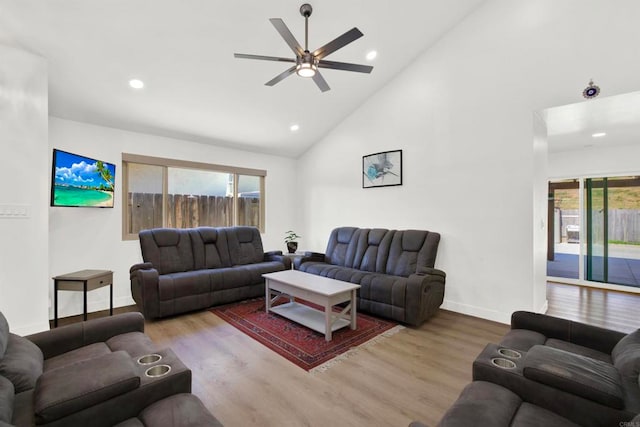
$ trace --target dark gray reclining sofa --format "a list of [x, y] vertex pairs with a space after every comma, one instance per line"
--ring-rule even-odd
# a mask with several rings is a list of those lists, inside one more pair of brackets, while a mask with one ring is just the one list
[[264, 280], [261, 275], [291, 268], [291, 261], [282, 255], [282, 251], [264, 252], [260, 233], [255, 227], [203, 227], [188, 229], [159, 228], [139, 231], [139, 238], [144, 262], [132, 266], [130, 270], [131, 292], [139, 308], [146, 318], [158, 318], [264, 295]]
[[[23, 337], [10, 333], [8, 322], [0, 312], [0, 427], [13, 426], [82, 426], [109, 427], [117, 424], [122, 427], [144, 426], [149, 427], [217, 426], [221, 425], [209, 412], [198, 398], [191, 394], [191, 372], [170, 349], [159, 349], [144, 332], [144, 319], [140, 313], [129, 313], [86, 321]], [[156, 369], [161, 365], [171, 366], [169, 372], [160, 377], [150, 377], [145, 373], [149, 369]], [[161, 358], [154, 363], [142, 364], [138, 362], [139, 358], [155, 353]]]
[[442, 271], [434, 268], [440, 236], [438, 233], [421, 230], [404, 230], [370, 229], [351, 227], [338, 227], [331, 232], [325, 254], [309, 252], [295, 262], [296, 268], [302, 271], [362, 285], [358, 292], [357, 306], [359, 310], [408, 324], [418, 326], [435, 314], [443, 301], [446, 274]]
[[542, 425], [551, 427], [570, 426], [640, 426], [640, 329], [628, 334], [551, 316], [522, 311], [512, 313], [511, 329], [498, 344], [488, 344], [473, 364], [473, 382], [464, 389], [459, 398], [443, 417], [438, 425], [442, 427], [453, 427], [473, 425], [502, 426], [519, 426]]

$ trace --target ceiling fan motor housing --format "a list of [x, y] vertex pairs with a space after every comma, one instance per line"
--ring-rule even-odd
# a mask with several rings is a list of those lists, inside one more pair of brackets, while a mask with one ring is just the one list
[[306, 3], [300, 7], [300, 13], [303, 17], [307, 17], [311, 16], [313, 10], [311, 5]]

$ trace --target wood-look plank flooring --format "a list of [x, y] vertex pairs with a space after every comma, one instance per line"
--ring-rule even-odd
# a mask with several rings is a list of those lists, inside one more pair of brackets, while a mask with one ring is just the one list
[[[146, 331], [158, 345], [171, 348], [193, 372], [193, 393], [199, 396], [209, 410], [226, 426], [407, 426], [411, 420], [419, 420], [429, 425], [435, 425], [466, 384], [471, 381], [471, 364], [487, 343], [499, 341], [509, 326], [440, 309], [437, 315], [419, 328], [407, 328], [371, 346], [362, 349], [353, 356], [336, 364], [324, 372], [308, 373], [255, 341], [208, 311], [203, 311], [146, 323]], [[623, 331], [640, 329], [640, 318], [637, 314], [640, 303], [640, 295], [629, 294], [550, 283], [548, 287], [549, 314]]]

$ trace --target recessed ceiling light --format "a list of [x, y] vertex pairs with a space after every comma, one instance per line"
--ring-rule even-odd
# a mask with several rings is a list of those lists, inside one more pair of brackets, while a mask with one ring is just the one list
[[606, 133], [604, 132], [600, 132], [592, 134], [593, 139], [594, 138], [598, 138], [606, 136]]
[[377, 56], [377, 51], [373, 50], [371, 51], [370, 51], [366, 54], [366, 58], [369, 62], [370, 61], [374, 60]]
[[140, 89], [144, 87], [144, 82], [138, 79], [133, 79], [129, 81], [130, 88], [131, 87], [135, 89]]
[[290, 130], [291, 132], [295, 132], [299, 130], [299, 128], [300, 128], [298, 124], [294, 124], [290, 126]]

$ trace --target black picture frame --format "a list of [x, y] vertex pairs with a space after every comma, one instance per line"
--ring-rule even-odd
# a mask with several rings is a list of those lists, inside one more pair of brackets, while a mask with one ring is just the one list
[[402, 150], [393, 150], [365, 155], [362, 159], [362, 188], [369, 188], [395, 186], [402, 185]]

